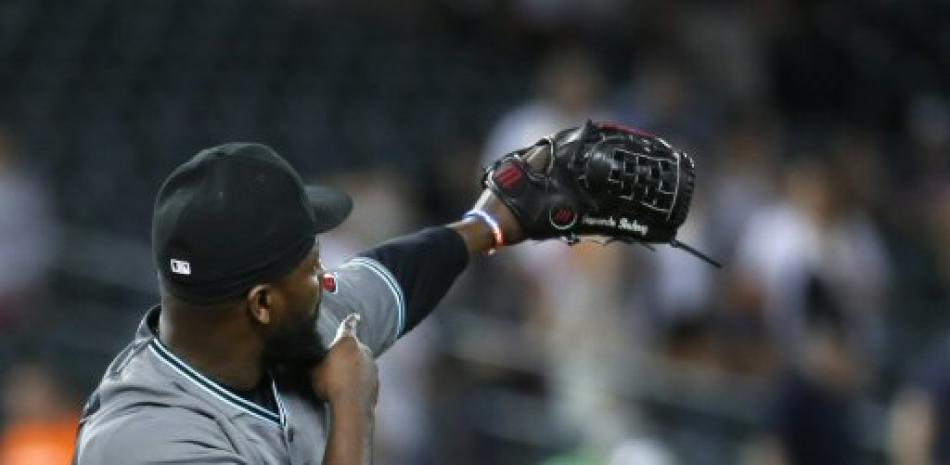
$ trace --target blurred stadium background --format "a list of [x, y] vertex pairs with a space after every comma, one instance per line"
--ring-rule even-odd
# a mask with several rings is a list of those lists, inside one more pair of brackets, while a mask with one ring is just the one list
[[81, 402], [157, 295], [149, 245], [150, 207], [160, 182], [173, 168], [204, 146], [232, 140], [266, 141], [312, 179], [344, 186], [357, 200], [353, 218], [323, 241], [330, 264], [382, 239], [459, 217], [476, 197], [479, 165], [563, 126], [578, 124], [588, 117], [613, 119], [659, 133], [694, 155], [698, 165], [698, 194], [683, 236], [727, 263], [722, 272], [668, 248], [528, 245], [473, 264], [434, 316], [382, 358], [377, 463], [664, 465], [950, 463], [950, 133], [950, 3], [938, 0], [718, 1], [608, 0], [272, 0], [0, 0], [0, 465], [65, 464]]

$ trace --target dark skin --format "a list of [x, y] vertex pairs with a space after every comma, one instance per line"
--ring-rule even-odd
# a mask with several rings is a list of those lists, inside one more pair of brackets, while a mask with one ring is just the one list
[[174, 352], [183, 357], [195, 368], [218, 382], [238, 390], [248, 390], [256, 387], [264, 372], [264, 351], [281, 329], [295, 322], [307, 323], [315, 320], [321, 292], [318, 280], [323, 271], [319, 265], [319, 253], [315, 247], [297, 267], [276, 282], [255, 285], [242, 298], [208, 306], [197, 306], [163, 293], [159, 329], [160, 339]]
[[[213, 305], [196, 306], [163, 292], [158, 336], [170, 350], [206, 376], [222, 384], [238, 390], [250, 390], [259, 384], [266, 370], [266, 355], [279, 347], [298, 328], [314, 328], [322, 292], [320, 278], [323, 273], [319, 258], [319, 250], [316, 245], [305, 259], [288, 274], [273, 282], [256, 284], [241, 298]], [[375, 361], [369, 349], [358, 340], [354, 331], [342, 327], [325, 358], [311, 369], [311, 385], [315, 394], [330, 405], [331, 425], [323, 463], [327, 465], [371, 463], [372, 435], [378, 384]], [[523, 240], [521, 229], [511, 211], [486, 189], [475, 205], [496, 219], [504, 233], [505, 245], [517, 244]], [[471, 256], [484, 254], [494, 246], [494, 237], [491, 230], [482, 220], [469, 218], [447, 225], [460, 234]]]

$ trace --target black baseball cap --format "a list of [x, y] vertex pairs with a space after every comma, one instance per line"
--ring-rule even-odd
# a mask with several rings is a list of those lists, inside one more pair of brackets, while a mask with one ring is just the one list
[[239, 297], [255, 284], [280, 278], [300, 264], [315, 245], [316, 235], [334, 228], [344, 221], [352, 209], [352, 201], [345, 193], [325, 186], [305, 185], [293, 167], [268, 146], [252, 143], [228, 143], [203, 150], [171, 173], [159, 190], [153, 212], [152, 237], [153, 254], [164, 290], [184, 300], [200, 303], [209, 303]]

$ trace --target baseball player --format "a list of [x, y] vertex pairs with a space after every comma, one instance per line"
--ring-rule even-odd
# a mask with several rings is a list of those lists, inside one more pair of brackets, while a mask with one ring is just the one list
[[[562, 132], [503, 158], [485, 172], [483, 195], [461, 221], [394, 239], [354, 257], [335, 270], [325, 271], [320, 264], [319, 234], [338, 226], [353, 207], [347, 195], [325, 187], [304, 185], [292, 167], [266, 145], [233, 143], [205, 149], [175, 170], [161, 186], [154, 206], [152, 240], [162, 301], [146, 312], [130, 344], [118, 354], [83, 408], [73, 465], [114, 464], [345, 464], [370, 463], [378, 381], [374, 360], [428, 315], [472, 257], [529, 239], [565, 238], [571, 243], [593, 233], [627, 241], [675, 243], [675, 231], [685, 218], [692, 186], [692, 161], [656, 137], [612, 126], [589, 124]], [[632, 188], [637, 194], [622, 201], [621, 195]], [[609, 186], [611, 177], [629, 185]], [[640, 172], [637, 180], [624, 174]]]

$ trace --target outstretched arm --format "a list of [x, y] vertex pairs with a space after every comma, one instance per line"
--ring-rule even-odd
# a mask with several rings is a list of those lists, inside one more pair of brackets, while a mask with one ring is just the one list
[[[513, 245], [523, 241], [524, 236], [518, 221], [505, 204], [486, 188], [471, 209], [485, 214], [467, 215], [460, 220], [447, 225], [427, 228], [417, 232], [390, 240], [362, 253], [340, 269], [341, 293], [327, 296], [323, 309], [331, 313], [339, 313], [339, 318], [348, 311], [364, 312], [365, 321], [361, 336], [378, 356], [399, 337], [407, 333], [429, 315], [467, 265], [472, 257], [488, 253], [503, 246]], [[545, 153], [540, 148], [530, 152], [528, 160], [532, 165], [546, 163], [546, 157], [533, 155]], [[365, 279], [357, 286], [358, 275], [372, 275], [373, 281], [386, 284], [378, 286], [370, 285]], [[329, 321], [322, 329], [328, 333], [335, 326], [335, 321]], [[500, 244], [492, 224], [496, 224], [501, 237]]]
[[[448, 291], [456, 279], [467, 266], [471, 257], [484, 254], [498, 247], [493, 230], [487, 221], [477, 216], [468, 216], [463, 219], [445, 226], [433, 227], [388, 241], [361, 254], [361, 257], [372, 259], [384, 267], [398, 288], [398, 298], [403, 298], [402, 307], [406, 313], [395, 337], [401, 336], [416, 326], [429, 314]], [[521, 230], [510, 211], [491, 192], [485, 191], [474, 207], [485, 212], [498, 224], [504, 238], [504, 246], [522, 242]]]

